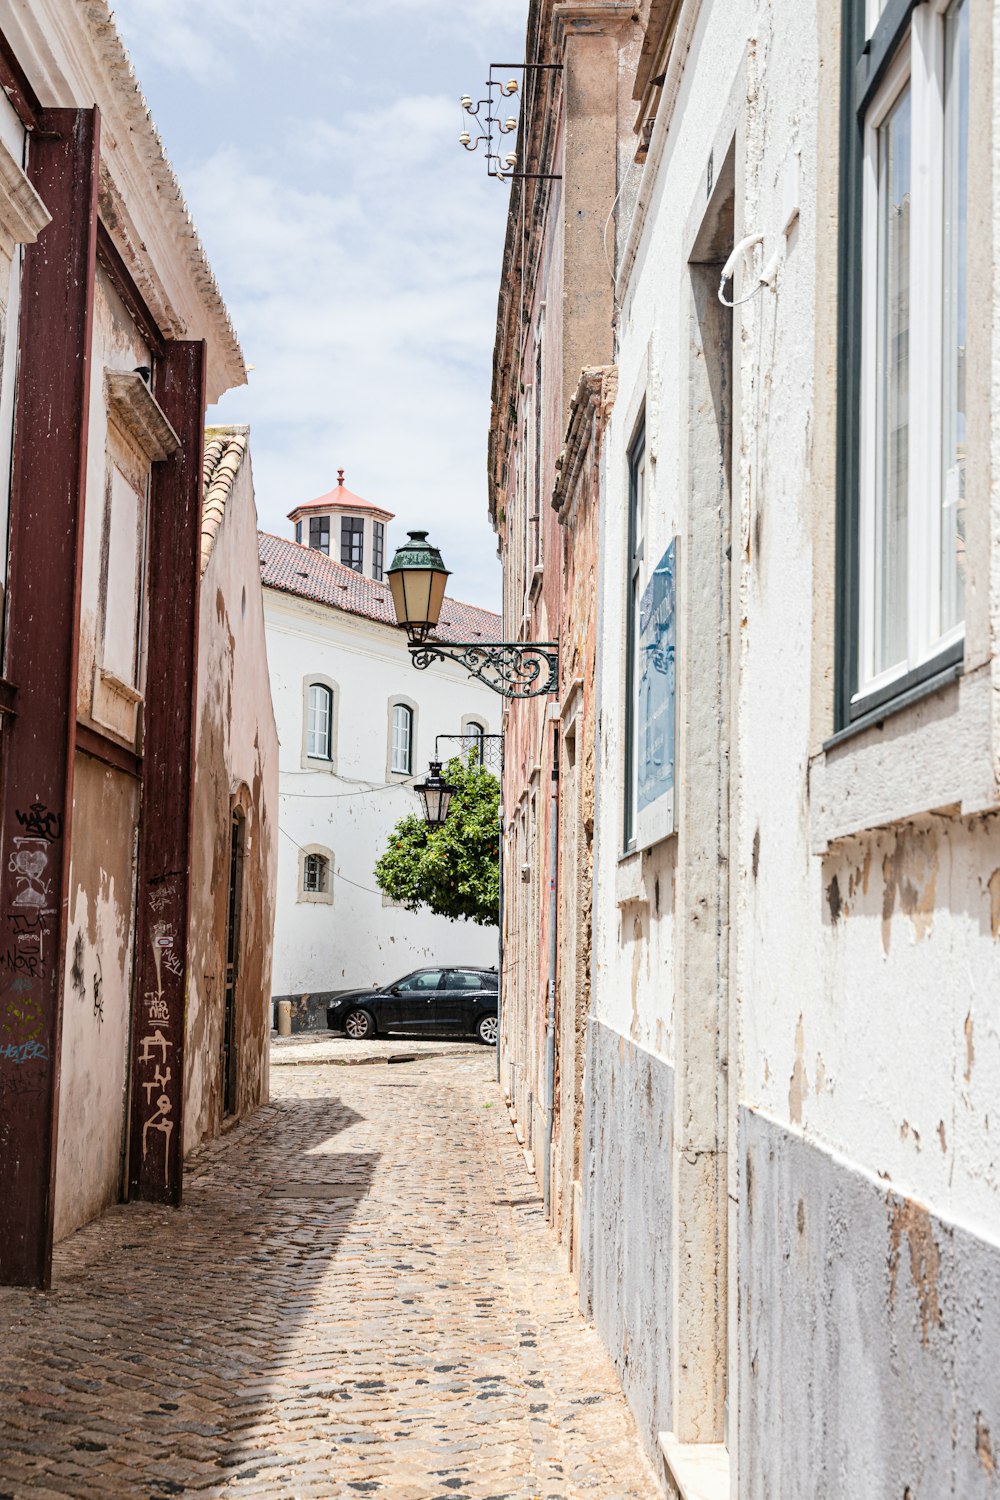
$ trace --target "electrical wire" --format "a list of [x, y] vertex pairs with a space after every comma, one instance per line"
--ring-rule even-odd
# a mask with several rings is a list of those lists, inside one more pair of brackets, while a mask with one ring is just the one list
[[322, 801], [361, 797], [371, 794], [379, 793], [392, 789], [412, 787], [416, 781], [416, 776], [411, 776], [399, 781], [366, 787], [351, 792], [331, 793], [320, 792], [313, 794], [305, 792], [293, 792], [279, 791], [279, 797], [290, 799]]
[[[342, 875], [334, 865], [332, 872], [335, 878], [369, 894], [380, 896], [384, 893], [351, 880], [347, 877]], [[308, 855], [311, 851], [307, 850], [292, 837], [284, 827], [279, 824], [279, 831], [301, 852]]]

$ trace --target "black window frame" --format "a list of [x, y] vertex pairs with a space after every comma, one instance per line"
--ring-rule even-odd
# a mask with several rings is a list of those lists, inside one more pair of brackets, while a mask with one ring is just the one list
[[[363, 573], [364, 559], [364, 521], [361, 517], [341, 516], [341, 564], [359, 573]], [[358, 538], [355, 546], [354, 538]]]
[[[330, 556], [330, 516], [315, 516], [309, 518], [309, 546], [311, 550], [316, 550], [325, 556]], [[323, 544], [323, 537], [325, 532], [325, 547]], [[314, 540], [315, 536], [319, 540]]]
[[377, 581], [384, 581], [384, 542], [385, 526], [383, 522], [373, 521], [372, 577]]
[[644, 542], [637, 539], [638, 505], [638, 470], [646, 450], [645, 413], [638, 423], [627, 453], [628, 479], [628, 513], [626, 575], [626, 621], [624, 670], [625, 692], [624, 715], [625, 767], [622, 834], [624, 853], [635, 851], [637, 839], [636, 775], [635, 760], [637, 753], [636, 726], [636, 696], [634, 690], [636, 655], [638, 648], [636, 620]]
[[300, 519], [295, 522], [295, 537], [296, 543], [301, 544], [302, 542], [302, 520]]
[[859, 677], [860, 607], [861, 414], [864, 264], [864, 137], [866, 117], [886, 73], [906, 39], [914, 11], [928, 0], [889, 0], [871, 36], [867, 37], [867, 0], [842, 0], [841, 108], [838, 287], [836, 541], [834, 731], [830, 743], [863, 728], [958, 676], [964, 659], [964, 638], [884, 687], [855, 701]]

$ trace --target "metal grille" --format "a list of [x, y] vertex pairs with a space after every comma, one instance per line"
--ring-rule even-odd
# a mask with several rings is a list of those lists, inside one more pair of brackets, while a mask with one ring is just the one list
[[503, 736], [499, 734], [466, 733], [459, 735], [437, 735], [435, 741], [435, 759], [443, 761], [458, 756], [463, 756], [471, 750], [478, 751], [482, 763], [496, 776], [502, 775], [504, 763], [503, 754]]

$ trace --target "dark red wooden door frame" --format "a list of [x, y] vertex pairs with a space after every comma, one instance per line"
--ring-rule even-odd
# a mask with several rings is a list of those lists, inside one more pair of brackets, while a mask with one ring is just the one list
[[182, 443], [175, 455], [153, 466], [148, 543], [149, 566], [148, 649], [144, 715], [143, 776], [133, 1020], [134, 1037], [128, 1184], [130, 1197], [177, 1204], [182, 1192], [185, 1008], [188, 961], [189, 880], [194, 776], [206, 347], [203, 342], [168, 342], [164, 356], [156, 361], [153, 391]]
[[12, 480], [6, 639], [6, 676], [16, 687], [16, 715], [5, 720], [0, 798], [0, 1110], [0, 1282], [47, 1287], [50, 1283], [64, 971], [76, 723], [79, 615], [93, 322], [100, 122], [95, 110], [47, 109], [29, 148], [28, 175], [53, 218], [24, 256]]

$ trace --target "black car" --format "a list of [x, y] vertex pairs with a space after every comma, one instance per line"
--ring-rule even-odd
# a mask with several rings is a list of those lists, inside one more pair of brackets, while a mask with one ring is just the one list
[[496, 969], [464, 968], [426, 968], [412, 972], [386, 987], [352, 991], [339, 996], [327, 1007], [328, 1028], [342, 1031], [354, 1040], [380, 1034], [404, 1033], [415, 1036], [477, 1036], [484, 1044], [496, 1046], [498, 1031], [498, 977]]

